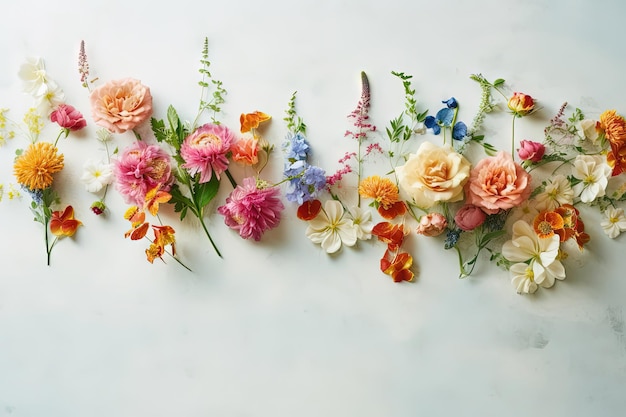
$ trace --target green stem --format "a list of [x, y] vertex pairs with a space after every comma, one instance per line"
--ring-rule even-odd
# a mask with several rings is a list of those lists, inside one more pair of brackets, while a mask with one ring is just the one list
[[464, 263], [462, 254], [460, 250], [456, 244], [454, 247], [457, 253], [458, 257], [459, 269], [460, 273], [459, 274], [459, 278], [464, 278], [468, 276], [469, 275], [466, 271], [464, 267]]
[[65, 133], [65, 137], [66, 139], [69, 134], [69, 129], [64, 128], [63, 127], [57, 136], [54, 142], [54, 146], [56, 147], [58, 142], [62, 134]]
[[512, 126], [512, 132], [511, 151], [511, 155], [514, 161], [515, 157], [515, 153], [514, 151], [515, 145], [515, 121], [516, 117], [517, 116], [513, 115]]
[[212, 238], [204, 221], [203, 216], [203, 210], [199, 210], [199, 211], [200, 212], [196, 213], [199, 220], [205, 233], [217, 254], [220, 258], [224, 258], [223, 257]]
[[231, 184], [232, 187], [235, 188], [237, 187], [237, 184], [232, 175], [228, 169], [227, 169], [224, 171]]
[[45, 244], [47, 256], [47, 265], [50, 266], [51, 246], [50, 248], [49, 244], [48, 225], [49, 221], [48, 217], [44, 215], [45, 220], [44, 221]]

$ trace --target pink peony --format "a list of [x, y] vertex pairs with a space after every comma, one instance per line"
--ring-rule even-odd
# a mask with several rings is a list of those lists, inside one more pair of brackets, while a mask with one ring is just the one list
[[79, 130], [83, 128], [87, 125], [86, 121], [80, 111], [79, 111], [70, 105], [65, 104], [61, 104], [57, 106], [50, 116], [50, 121], [57, 123], [61, 127], [70, 131], [75, 131]]
[[222, 125], [210, 124], [206, 124], [201, 126], [186, 138], [180, 148], [180, 154], [185, 162], [182, 167], [186, 169], [193, 175], [200, 172], [200, 183], [204, 183], [210, 181], [214, 173], [219, 180], [220, 174], [226, 170], [228, 166], [228, 160], [226, 156], [230, 149], [235, 135], [226, 127]]
[[484, 223], [487, 215], [482, 209], [474, 205], [468, 204], [461, 207], [457, 212], [454, 218], [455, 223], [461, 230], [466, 231], [471, 231]]
[[254, 238], [255, 241], [259, 241], [265, 231], [276, 227], [280, 222], [281, 211], [285, 208], [279, 197], [280, 191], [277, 187], [258, 188], [255, 177], [248, 177], [243, 180], [243, 185], [237, 186], [226, 200], [225, 205], [219, 207], [218, 212], [224, 216], [226, 225], [234, 230], [238, 230], [241, 237], [245, 239]]
[[440, 213], [434, 212], [435, 213], [430, 213], [421, 217], [416, 232], [423, 235], [430, 237], [438, 236], [444, 232], [447, 226], [447, 221], [445, 217]]
[[140, 207], [144, 206], [145, 196], [148, 191], [158, 186], [161, 190], [168, 191], [173, 181], [171, 170], [170, 156], [162, 149], [156, 145], [149, 145], [140, 141], [136, 141], [124, 150], [115, 162], [115, 173], [117, 189], [122, 195], [127, 203], [131, 203]]
[[481, 159], [471, 171], [469, 180], [465, 187], [467, 203], [475, 205], [479, 207], [488, 214], [494, 214], [501, 210], [506, 210], [518, 206], [527, 199], [531, 191], [530, 186], [531, 177], [518, 163], [514, 162], [510, 154], [500, 150], [495, 156]]
[[123, 133], [134, 128], [149, 118], [152, 114], [152, 97], [149, 88], [141, 84], [140, 81], [132, 78], [111, 81], [97, 88], [91, 93], [90, 98], [93, 120], [99, 125], [114, 133]]
[[533, 162], [539, 162], [542, 158], [545, 152], [545, 146], [541, 143], [526, 140], [522, 140], [520, 143], [520, 149], [518, 149], [518, 154], [521, 160], [525, 161], [527, 160]]

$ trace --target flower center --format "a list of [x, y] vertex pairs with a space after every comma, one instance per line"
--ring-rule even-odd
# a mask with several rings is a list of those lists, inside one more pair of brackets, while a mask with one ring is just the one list
[[541, 221], [537, 226], [537, 228], [543, 236], [544, 235], [549, 235], [552, 233], [553, 229], [551, 223], [547, 221]]
[[199, 146], [197, 147], [202, 147], [210, 145], [216, 146], [220, 146], [222, 142], [221, 138], [214, 134], [208, 133], [204, 133], [206, 134], [199, 135], [194, 141], [194, 145]]

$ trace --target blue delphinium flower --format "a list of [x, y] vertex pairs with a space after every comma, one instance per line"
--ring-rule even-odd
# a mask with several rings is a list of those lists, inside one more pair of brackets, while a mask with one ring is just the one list
[[439, 110], [435, 116], [427, 116], [424, 122], [425, 127], [431, 129], [435, 135], [441, 134], [441, 128], [452, 127], [452, 137], [456, 140], [462, 140], [467, 134], [467, 126], [462, 122], [455, 122], [456, 114], [458, 111], [458, 102], [453, 96], [450, 99], [442, 101], [447, 106]]
[[299, 161], [293, 164], [290, 168], [285, 170], [285, 174], [289, 180], [289, 189], [285, 195], [288, 201], [296, 202], [300, 205], [317, 197], [318, 193], [326, 186], [326, 180], [325, 171], [319, 167], [313, 165], [309, 165], [303, 161]]
[[306, 159], [310, 151], [310, 147], [304, 135], [299, 132], [294, 134], [290, 134], [285, 142], [284, 146], [286, 154], [286, 158], [291, 161], [302, 160]]

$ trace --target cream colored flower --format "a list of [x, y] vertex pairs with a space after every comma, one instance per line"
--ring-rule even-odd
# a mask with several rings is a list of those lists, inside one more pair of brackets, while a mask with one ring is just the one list
[[573, 191], [569, 181], [564, 175], [559, 174], [548, 180], [543, 192], [539, 193], [534, 199], [536, 209], [540, 211], [546, 210], [551, 211], [564, 204], [573, 204], [574, 195], [574, 191]]
[[28, 93], [35, 96], [43, 88], [47, 81], [47, 76], [43, 60], [41, 58], [29, 57], [20, 67], [18, 74], [19, 78], [23, 81], [23, 90]]
[[579, 136], [583, 140], [588, 140], [594, 144], [596, 144], [599, 137], [599, 134], [596, 128], [598, 122], [594, 120], [590, 119], [585, 119], [580, 121], [575, 124], [576, 130]]
[[65, 95], [63, 91], [56, 82], [49, 80], [43, 84], [39, 90], [33, 95], [35, 99], [35, 106], [37, 107], [38, 111], [45, 115], [49, 115], [54, 108], [65, 102]]
[[359, 207], [353, 207], [351, 211], [353, 222], [357, 232], [357, 239], [362, 240], [367, 240], [371, 238], [371, 233], [373, 229], [374, 225], [372, 218], [371, 211], [369, 210], [364, 210]]
[[598, 197], [604, 196], [608, 181], [612, 173], [612, 169], [608, 164], [604, 155], [579, 155], [574, 159], [572, 176], [580, 180], [580, 183], [574, 185], [573, 190], [575, 195], [579, 195], [582, 202], [586, 203], [590, 203]]
[[470, 170], [470, 162], [457, 152], [450, 146], [439, 147], [428, 142], [423, 142], [415, 154], [411, 154], [405, 164], [396, 168], [400, 188], [421, 208], [427, 209], [439, 202], [454, 202], [463, 199], [463, 187], [469, 178]]
[[605, 219], [601, 222], [601, 226], [608, 237], [613, 239], [620, 235], [622, 232], [626, 231], [626, 218], [623, 208], [616, 208], [610, 206], [604, 211]]
[[516, 289], [517, 293], [521, 294], [523, 293], [527, 294], [534, 293], [538, 287], [534, 279], [534, 274], [533, 267], [526, 263], [516, 263], [510, 267], [510, 271], [512, 276], [511, 282]]
[[333, 200], [327, 200], [323, 209], [314, 219], [310, 221], [305, 233], [308, 238], [315, 243], [320, 245], [328, 253], [335, 253], [341, 248], [342, 244], [348, 246], [352, 246], [357, 242], [358, 231], [353, 221], [346, 216], [342, 205], [339, 201]]
[[[504, 243], [502, 250], [502, 255], [509, 261], [520, 263], [526, 263], [532, 270], [532, 275], [534, 282], [543, 287], [548, 288], [554, 285], [555, 279], [565, 279], [565, 269], [558, 258], [559, 254], [560, 240], [558, 235], [554, 235], [548, 238], [540, 239], [529, 224], [520, 220], [513, 225], [513, 232], [512, 239]], [[510, 272], [514, 278], [520, 274], [519, 267]]]

